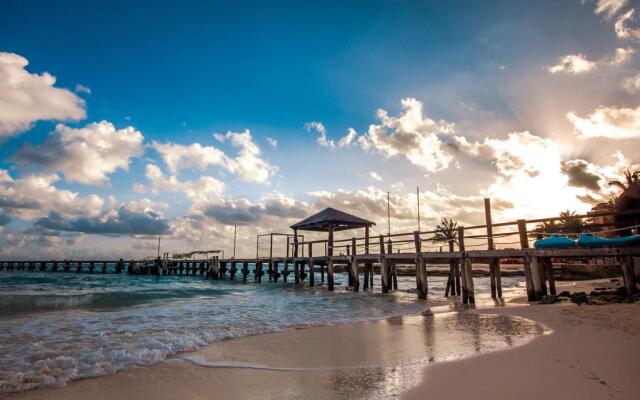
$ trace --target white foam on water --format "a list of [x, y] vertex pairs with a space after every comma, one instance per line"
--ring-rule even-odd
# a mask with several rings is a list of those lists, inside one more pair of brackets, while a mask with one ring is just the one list
[[[61, 386], [72, 380], [110, 374], [123, 369], [158, 363], [177, 353], [194, 351], [215, 341], [290, 330], [306, 327], [374, 320], [421, 311], [426, 305], [412, 293], [400, 292], [394, 295], [382, 295], [375, 293], [354, 293], [338, 290], [332, 294], [323, 288], [296, 288], [292, 285], [265, 283], [258, 285], [224, 281], [208, 281], [200, 277], [130, 277], [126, 275], [20, 272], [0, 272], [0, 394], [42, 387]], [[415, 285], [415, 278], [400, 276], [400, 285], [409, 288]], [[439, 292], [445, 281], [433, 279], [429, 285]], [[237, 368], [272, 368], [258, 365], [236, 365]], [[337, 287], [343, 287], [344, 277], [337, 277]], [[190, 359], [195, 363], [204, 360]]]

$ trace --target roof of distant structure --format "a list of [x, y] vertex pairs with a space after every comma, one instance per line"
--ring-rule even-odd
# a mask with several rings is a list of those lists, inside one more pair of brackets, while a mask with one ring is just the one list
[[359, 228], [375, 226], [375, 223], [364, 219], [333, 208], [326, 208], [326, 209], [299, 222], [291, 226], [292, 229], [312, 231], [320, 231], [327, 232], [332, 225], [334, 231], [338, 231]]

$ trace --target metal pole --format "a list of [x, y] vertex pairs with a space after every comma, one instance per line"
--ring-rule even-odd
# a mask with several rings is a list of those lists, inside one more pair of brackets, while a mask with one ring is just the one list
[[235, 260], [236, 256], [236, 239], [237, 227], [238, 226], [234, 225], [234, 238], [233, 253], [233, 257]]
[[158, 237], [158, 241], [157, 256], [159, 260], [160, 257], [160, 246], [161, 236]]
[[387, 202], [388, 220], [388, 235], [390, 238], [390, 194], [388, 191], [387, 196]]
[[418, 225], [418, 231], [419, 233], [421, 229], [420, 222], [420, 196], [419, 187], [417, 187], [417, 207]]

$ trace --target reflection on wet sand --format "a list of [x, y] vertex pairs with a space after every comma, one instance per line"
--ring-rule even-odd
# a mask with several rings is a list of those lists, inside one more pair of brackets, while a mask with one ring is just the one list
[[384, 398], [394, 397], [421, 382], [425, 367], [431, 363], [456, 360], [524, 344], [535, 336], [544, 333], [544, 328], [533, 321], [501, 315], [481, 315], [473, 311], [467, 311], [426, 316], [408, 316], [390, 319], [379, 323], [403, 329], [390, 329], [381, 331], [387, 333], [381, 343], [387, 349], [379, 352], [379, 365], [364, 365], [359, 368], [335, 369], [330, 374], [330, 385], [333, 398], [347, 399]]

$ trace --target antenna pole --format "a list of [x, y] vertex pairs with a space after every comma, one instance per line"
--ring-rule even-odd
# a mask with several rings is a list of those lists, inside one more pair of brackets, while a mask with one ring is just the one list
[[388, 235], [390, 239], [390, 194], [391, 193], [387, 192], [387, 205], [388, 223]]
[[418, 225], [418, 232], [422, 231], [421, 230], [420, 219], [420, 197], [419, 186], [417, 186], [417, 207]]
[[234, 225], [234, 238], [233, 253], [233, 257], [235, 260], [236, 256], [236, 239], [237, 227], [238, 226]]

